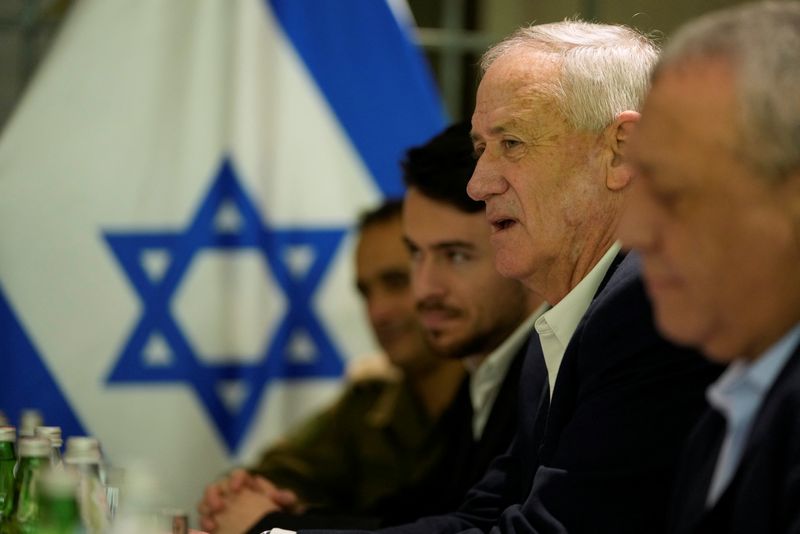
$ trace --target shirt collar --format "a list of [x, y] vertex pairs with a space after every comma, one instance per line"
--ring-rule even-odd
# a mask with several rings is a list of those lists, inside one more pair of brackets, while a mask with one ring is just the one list
[[619, 243], [615, 242], [592, 269], [564, 298], [535, 321], [535, 328], [540, 337], [540, 343], [545, 335], [549, 338], [550, 342], [542, 343], [542, 349], [547, 367], [551, 396], [554, 388], [556, 376], [562, 359], [570, 340], [583, 316], [591, 303], [607, 272], [621, 248]]
[[708, 402], [728, 418], [738, 402], [744, 398], [754, 398], [760, 401], [775, 381], [784, 365], [789, 358], [800, 341], [800, 323], [753, 361], [736, 360], [708, 389], [706, 394]]
[[533, 327], [534, 323], [543, 312], [547, 310], [547, 306], [543, 304], [539, 307], [524, 321], [496, 348], [478, 365], [472, 365], [473, 369], [468, 369], [472, 375], [479, 375], [484, 368], [497, 367], [503, 361], [511, 361], [518, 350], [529, 337]]
[[470, 375], [470, 398], [473, 410], [473, 436], [475, 440], [479, 440], [491, 413], [495, 400], [514, 358], [524, 343], [528, 340], [535, 321], [546, 309], [546, 305], [542, 305], [524, 321], [493, 351], [479, 365], [474, 362], [465, 363]]

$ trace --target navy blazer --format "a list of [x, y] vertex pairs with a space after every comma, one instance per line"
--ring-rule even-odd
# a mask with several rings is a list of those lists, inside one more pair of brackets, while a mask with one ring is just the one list
[[719, 368], [710, 364], [693, 351], [670, 344], [656, 332], [649, 304], [642, 285], [638, 257], [633, 253], [617, 256], [567, 347], [550, 401], [538, 338], [534, 336], [521, 374], [517, 434], [507, 453], [495, 459], [487, 474], [471, 491], [457, 513], [421, 519], [415, 523], [383, 530], [387, 533], [452, 533], [456, 532], [653, 534], [665, 531], [670, 488], [682, 444], [704, 409], [704, 389], [719, 373]]
[[690, 438], [675, 489], [670, 532], [675, 534], [702, 533], [750, 534], [800, 533], [800, 346], [796, 348], [766, 396], [756, 416], [739, 465], [729, 485], [712, 508], [706, 509], [705, 503], [725, 429], [725, 420], [718, 412], [710, 408]]

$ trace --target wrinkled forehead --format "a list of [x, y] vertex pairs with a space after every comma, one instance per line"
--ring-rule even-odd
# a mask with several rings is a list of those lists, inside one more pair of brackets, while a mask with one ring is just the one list
[[485, 73], [479, 85], [478, 92], [484, 91], [489, 88], [497, 92], [516, 94], [545, 95], [552, 92], [552, 89], [560, 84], [561, 68], [561, 59], [555, 55], [537, 50], [524, 48], [517, 48], [509, 51], [496, 59], [489, 67]]
[[477, 126], [476, 121], [485, 121], [494, 122], [498, 114], [502, 114], [504, 118], [511, 118], [522, 121], [528, 121], [560, 115], [559, 98], [562, 92], [560, 82], [560, 67], [549, 54], [527, 50], [525, 51], [511, 51], [500, 57], [490, 66], [480, 83], [476, 97], [476, 105], [473, 116], [473, 134]]

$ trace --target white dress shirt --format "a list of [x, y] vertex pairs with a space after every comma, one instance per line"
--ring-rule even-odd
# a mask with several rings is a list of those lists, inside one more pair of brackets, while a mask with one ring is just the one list
[[539, 317], [535, 322], [535, 328], [539, 338], [548, 373], [549, 391], [552, 398], [558, 372], [567, 346], [579, 323], [589, 306], [613, 261], [619, 252], [621, 247], [619, 243], [614, 243], [586, 276], [558, 303]]
[[472, 424], [473, 438], [476, 442], [480, 440], [503, 382], [518, 350], [529, 339], [535, 320], [547, 309], [546, 305], [542, 305], [514, 330], [510, 336], [506, 339], [480, 363], [474, 364], [469, 361], [465, 361], [465, 366], [470, 374], [470, 396], [473, 413]]

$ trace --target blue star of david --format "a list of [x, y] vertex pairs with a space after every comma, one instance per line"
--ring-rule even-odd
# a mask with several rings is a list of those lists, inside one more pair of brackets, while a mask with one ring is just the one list
[[[226, 158], [190, 224], [183, 232], [105, 232], [104, 237], [141, 300], [142, 312], [106, 381], [110, 384], [158, 383], [184, 382], [191, 385], [231, 451], [235, 451], [248, 428], [265, 390], [275, 380], [314, 377], [339, 377], [343, 369], [342, 359], [311, 306], [311, 299], [347, 230], [341, 228], [309, 229], [305, 228], [275, 229], [263, 224], [258, 212], [237, 180], [233, 164]], [[275, 280], [284, 292], [288, 305], [274, 334], [255, 363], [208, 363], [199, 359], [191, 343], [171, 313], [170, 302], [195, 256], [202, 248], [229, 251], [252, 249], [262, 254]], [[286, 262], [288, 251], [299, 246], [314, 250], [314, 260], [304, 273], [294, 272]], [[215, 228], [215, 220], [223, 205], [235, 206], [242, 222], [234, 232]], [[245, 386], [245, 396], [237, 410], [226, 404], [220, 394], [221, 384], [237, 381]], [[169, 349], [170, 356], [167, 362], [149, 363], [144, 352], [153, 335], [160, 337]], [[161, 276], [149, 275], [143, 263], [144, 253], [166, 252], [170, 262]], [[298, 333], [314, 344], [314, 358], [293, 358], [291, 341]]]

